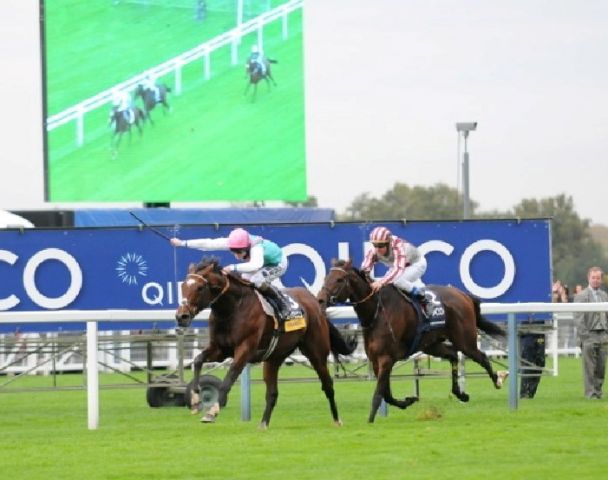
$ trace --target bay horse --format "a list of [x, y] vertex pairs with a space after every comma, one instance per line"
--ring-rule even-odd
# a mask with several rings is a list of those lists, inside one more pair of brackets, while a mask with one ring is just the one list
[[140, 97], [143, 102], [146, 117], [153, 123], [150, 113], [155, 107], [156, 105], [161, 104], [163, 108], [163, 112], [166, 113], [170, 110], [170, 106], [168, 102], [168, 93], [171, 92], [171, 88], [164, 84], [158, 84], [159, 95], [157, 100], [154, 90], [147, 89], [140, 83], [135, 90], [135, 98]]
[[246, 73], [248, 77], [248, 82], [244, 94], [247, 95], [250, 87], [253, 86], [252, 101], [255, 100], [257, 92], [257, 86], [260, 81], [265, 80], [270, 90], [271, 82], [275, 86], [277, 85], [271, 73], [271, 64], [275, 64], [279, 61], [271, 59], [265, 58], [264, 59], [265, 72], [263, 72], [258, 62], [250, 59], [246, 65]]
[[467, 402], [470, 396], [460, 389], [458, 382], [458, 350], [485, 368], [496, 389], [501, 388], [504, 378], [504, 372], [495, 373], [488, 358], [477, 346], [478, 329], [498, 338], [506, 336], [504, 330], [481, 315], [479, 300], [454, 287], [448, 286], [427, 286], [442, 303], [445, 315], [445, 323], [436, 328], [423, 330], [415, 307], [393, 285], [385, 286], [375, 293], [371, 288], [369, 278], [362, 272], [353, 266], [350, 260], [332, 261], [332, 266], [317, 297], [323, 308], [338, 302], [351, 301], [362, 327], [366, 354], [372, 365], [377, 382], [368, 419], [369, 423], [373, 422], [382, 399], [388, 404], [403, 409], [417, 401], [419, 397], [407, 397], [402, 400], [395, 399], [391, 393], [390, 376], [394, 364], [398, 361], [409, 357], [418, 351], [449, 360], [451, 364], [452, 392], [460, 401]]
[[109, 126], [113, 126], [113, 133], [111, 139], [112, 154], [115, 156], [123, 135], [126, 131], [131, 139], [131, 129], [134, 124], [141, 136], [143, 132], [142, 127], [145, 122], [145, 115], [142, 109], [136, 106], [129, 108], [130, 113], [133, 117], [133, 123], [130, 123], [125, 116], [123, 111], [118, 111], [118, 109], [114, 107], [110, 112]]
[[198, 379], [204, 362], [220, 362], [232, 356], [233, 361], [220, 386], [218, 402], [213, 405], [200, 420], [205, 423], [214, 422], [221, 408], [225, 406], [230, 389], [247, 363], [263, 362], [263, 376], [266, 387], [265, 399], [266, 403], [260, 425], [261, 429], [266, 429], [278, 398], [278, 371], [284, 360], [298, 348], [309, 361], [320, 379], [335, 424], [341, 425], [335, 400], [333, 382], [327, 367], [327, 358], [330, 351], [334, 354], [350, 355], [356, 349], [356, 341], [344, 339], [337, 328], [329, 321], [314, 295], [304, 288], [300, 287], [285, 290], [300, 307], [304, 322], [295, 329], [288, 328], [288, 323], [279, 326], [272, 313], [266, 312], [252, 284], [231, 273], [224, 272], [216, 258], [206, 257], [197, 265], [191, 264], [185, 280], [182, 284], [182, 302], [176, 312], [176, 320], [179, 326], [188, 327], [199, 312], [208, 307], [212, 308], [209, 319], [210, 338], [209, 344], [194, 360], [194, 392], [191, 406], [194, 414], [197, 410], [198, 395]]

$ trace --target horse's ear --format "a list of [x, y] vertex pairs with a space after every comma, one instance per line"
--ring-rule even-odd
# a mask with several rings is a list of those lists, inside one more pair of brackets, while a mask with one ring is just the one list
[[332, 267], [336, 267], [339, 261], [338, 259], [334, 258], [332, 258], [331, 261], [331, 265]]
[[345, 260], [344, 265], [345, 268], [348, 269], [352, 268], [352, 259], [348, 258], [350, 259]]
[[196, 264], [194, 263], [190, 263], [188, 269], [188, 274], [195, 273], [196, 269]]

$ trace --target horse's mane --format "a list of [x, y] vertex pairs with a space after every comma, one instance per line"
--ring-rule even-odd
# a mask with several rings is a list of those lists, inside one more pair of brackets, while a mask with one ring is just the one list
[[199, 271], [211, 265], [213, 265], [213, 270], [216, 271], [221, 270], [219, 258], [215, 256], [203, 256], [200, 262], [196, 265], [196, 270], [194, 271]]
[[[203, 256], [200, 262], [195, 266], [195, 271], [199, 271], [204, 269], [212, 265], [212, 273], [222, 274], [222, 267], [219, 258], [215, 256]], [[237, 282], [245, 286], [249, 287], [253, 285], [251, 282], [240, 277], [241, 276], [237, 273], [228, 272], [226, 275], [231, 278], [237, 280]]]
[[338, 259], [334, 261], [333, 266], [347, 270], [351, 270], [367, 283], [369, 282], [367, 277], [365, 273], [353, 265], [351, 260]]

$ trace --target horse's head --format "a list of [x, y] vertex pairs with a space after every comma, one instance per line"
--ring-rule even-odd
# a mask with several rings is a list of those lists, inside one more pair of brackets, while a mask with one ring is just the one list
[[351, 260], [334, 260], [329, 272], [326, 276], [321, 290], [317, 296], [318, 301], [321, 305], [328, 306], [348, 301], [353, 292], [352, 285], [352, 279], [356, 277], [358, 272], [352, 265]]
[[180, 327], [188, 327], [196, 316], [204, 309], [210, 306], [223, 295], [228, 284], [227, 277], [222, 271], [217, 258], [205, 258], [197, 265], [191, 264], [187, 276], [181, 286], [182, 300], [175, 314], [176, 320]]

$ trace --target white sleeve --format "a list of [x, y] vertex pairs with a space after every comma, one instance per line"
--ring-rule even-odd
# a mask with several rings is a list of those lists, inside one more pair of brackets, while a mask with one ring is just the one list
[[251, 246], [250, 255], [250, 261], [234, 265], [236, 266], [235, 270], [242, 273], [250, 273], [255, 272], [261, 269], [264, 265], [264, 251], [263, 247], [261, 243]]
[[205, 251], [210, 250], [229, 250], [227, 238], [217, 238], [213, 239], [209, 238], [202, 238], [198, 239], [192, 239], [183, 241], [183, 246], [186, 247]]

